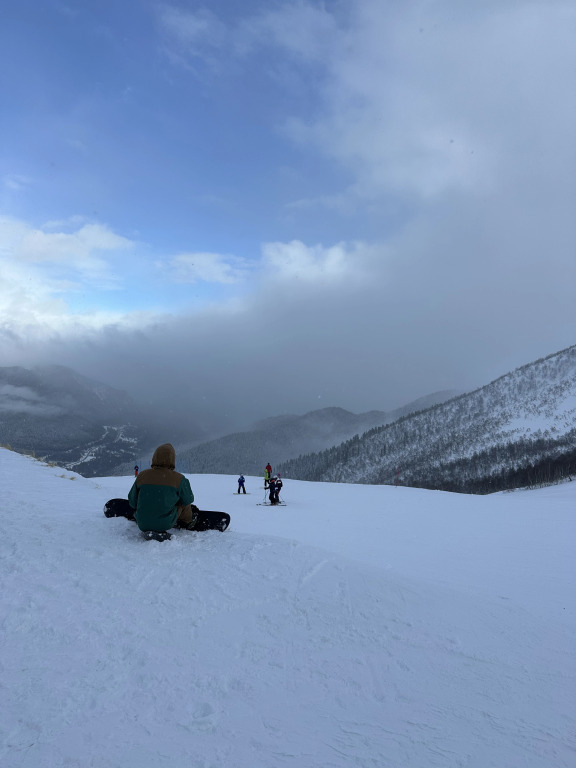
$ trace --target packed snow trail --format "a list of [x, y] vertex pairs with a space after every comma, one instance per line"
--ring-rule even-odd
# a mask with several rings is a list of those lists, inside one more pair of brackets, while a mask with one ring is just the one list
[[[568, 768], [574, 765], [574, 628], [571, 615], [574, 572], [560, 543], [574, 534], [574, 516], [566, 513], [576, 497], [570, 487], [481, 499], [457, 497], [461, 513], [476, 532], [476, 583], [460, 557], [458, 527], [449, 509], [452, 495], [405, 491], [393, 497], [394, 489], [290, 483], [291, 504], [283, 510], [258, 508], [247, 499], [230, 498], [230, 477], [190, 477], [198, 502], [231, 513], [233, 522], [227, 533], [177, 531], [169, 543], [143, 542], [133, 522], [103, 518], [102, 505], [109, 497], [127, 494], [132, 478], [102, 478], [92, 481], [1, 449], [2, 525], [1, 553], [2, 653], [0, 660], [0, 764], [6, 768], [279, 768], [290, 765], [314, 768], [527, 768]], [[547, 590], [524, 600], [516, 597], [517, 572], [537, 550], [545, 586], [552, 577], [557, 597], [553, 607], [539, 605]], [[509, 562], [510, 579], [502, 573], [496, 592], [490, 572], [499, 568], [499, 545], [514, 521], [528, 528], [524, 550]], [[414, 526], [428, 497], [427, 515], [436, 516], [436, 538]], [[410, 564], [417, 549], [425, 561], [411, 574], [390, 563], [392, 551]], [[358, 535], [350, 528], [350, 506], [356, 497]], [[357, 539], [371, 541], [365, 563], [361, 559]], [[324, 547], [310, 545], [324, 526]], [[441, 551], [442, 567], [427, 553], [436, 547]], [[380, 536], [383, 518], [389, 533]]]

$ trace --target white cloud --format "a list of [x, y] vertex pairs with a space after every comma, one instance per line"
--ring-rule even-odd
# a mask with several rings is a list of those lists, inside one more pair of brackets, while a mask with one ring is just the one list
[[21, 191], [26, 189], [34, 182], [30, 177], [20, 174], [8, 174], [3, 177], [3, 183], [4, 187], [11, 191]]
[[164, 262], [157, 262], [157, 266], [171, 281], [181, 283], [195, 283], [200, 282], [226, 284], [238, 283], [248, 275], [248, 262], [244, 259], [230, 255], [223, 255], [215, 253], [199, 252], [197, 253], [185, 253], [175, 256]]
[[[319, 206], [345, 195], [351, 202], [380, 200], [391, 193], [405, 195], [417, 206], [455, 191], [488, 195], [502, 182], [526, 167], [527, 156], [541, 175], [546, 175], [558, 146], [573, 156], [574, 103], [566, 73], [574, 69], [576, 58], [571, 32], [576, 19], [576, 7], [567, 0], [526, 2], [473, 2], [459, 9], [452, 0], [404, 5], [400, 11], [379, 0], [361, 0], [349, 7], [300, 0], [296, 2], [280, 2], [257, 13], [250, 9], [240, 21], [220, 20], [211, 10], [189, 11], [164, 5], [163, 28], [174, 45], [186, 56], [227, 63], [219, 69], [221, 74], [240, 64], [239, 56], [260, 56], [273, 47], [273, 55], [265, 59], [270, 77], [277, 77], [277, 71], [308, 67], [302, 86], [314, 95], [314, 110], [285, 118], [284, 133], [307, 149], [318, 152], [335, 161], [351, 175], [348, 188], [316, 196]], [[550, 115], [562, 117], [551, 124]]]
[[262, 13], [245, 18], [234, 31], [235, 51], [246, 54], [261, 46], [270, 46], [284, 49], [297, 58], [309, 61], [323, 61], [337, 54], [339, 35], [335, 18], [324, 6], [306, 2], [297, 2], [280, 5], [271, 9], [267, 8]]
[[[494, 151], [475, 116], [491, 99], [482, 67], [465, 55], [467, 32], [445, 20], [444, 34], [435, 36], [432, 42], [418, 31], [418, 22], [413, 14], [393, 15], [388, 7], [368, 0], [360, 5], [351, 25], [339, 33], [340, 48], [325, 63], [326, 75], [321, 96], [322, 111], [313, 119], [302, 117], [288, 119], [285, 128], [288, 136], [304, 146], [313, 147], [337, 161], [351, 173], [352, 182], [348, 191], [352, 197], [377, 198], [386, 193], [398, 191], [426, 199], [452, 188], [472, 188], [489, 184], [493, 173]], [[472, 100], [466, 88], [478, 97], [476, 109], [469, 108]]]
[[226, 42], [229, 33], [225, 24], [212, 12], [204, 8], [196, 10], [188, 10], [167, 4], [160, 6], [159, 14], [160, 24], [167, 41], [165, 52], [174, 59], [184, 63], [183, 57], [205, 59], [211, 59], [214, 50], [220, 48]]
[[80, 215], [73, 215], [65, 219], [53, 220], [45, 222], [42, 228], [44, 231], [54, 229], [63, 231], [73, 229], [78, 229], [87, 223], [87, 217]]
[[34, 228], [23, 222], [7, 217], [0, 217], [0, 258], [5, 266], [9, 263], [49, 270], [52, 268], [61, 269], [60, 279], [62, 283], [70, 286], [77, 281], [108, 289], [116, 287], [118, 283], [116, 272], [109, 260], [119, 253], [133, 250], [134, 242], [113, 232], [103, 224], [85, 224], [74, 232], [46, 232], [45, 229], [54, 228], [55, 221], [42, 228]]
[[306, 282], [318, 283], [320, 287], [324, 281], [340, 280], [355, 274], [354, 254], [343, 242], [330, 247], [325, 247], [321, 245], [309, 246], [298, 240], [294, 240], [288, 243], [277, 242], [265, 243], [262, 247], [264, 276], [265, 280], [275, 279], [280, 283], [286, 279], [296, 279]]
[[73, 234], [61, 233], [47, 233], [39, 229], [26, 231], [18, 243], [14, 254], [17, 258], [34, 263], [41, 263], [64, 264], [76, 270], [89, 270], [93, 272], [105, 268], [105, 261], [94, 254], [103, 251], [116, 251], [130, 249], [135, 245], [129, 240], [114, 233], [105, 226], [98, 224], [87, 224]]
[[41, 344], [48, 339], [55, 336], [74, 338], [96, 329], [125, 320], [123, 314], [100, 311], [82, 314], [71, 312], [62, 294], [79, 290], [79, 285], [50, 278], [45, 271], [39, 269], [33, 265], [23, 265], [5, 262], [0, 259], [0, 334], [10, 343], [11, 338], [19, 347], [23, 342]]
[[134, 243], [100, 224], [82, 224], [76, 219], [60, 223], [63, 227], [78, 226], [74, 232], [46, 232], [45, 229], [54, 229], [59, 222], [52, 222], [42, 228], [34, 228], [25, 222], [7, 217], [0, 217], [0, 326], [4, 334], [14, 331], [19, 338], [35, 336], [41, 339], [54, 333], [78, 333], [120, 321], [125, 315], [120, 312], [98, 311], [81, 314], [70, 311], [67, 300], [70, 296], [88, 292], [114, 290], [122, 285], [123, 278], [115, 260], [133, 249]]
[[306, 62], [323, 61], [328, 57], [335, 55], [338, 44], [338, 32], [335, 19], [325, 8], [306, 2], [287, 2], [275, 8], [249, 14], [237, 20], [219, 18], [215, 13], [205, 8], [190, 10], [167, 4], [161, 6], [159, 12], [160, 25], [165, 39], [165, 53], [176, 62], [192, 67], [195, 60], [201, 60], [216, 68], [218, 60], [228, 56], [244, 57], [257, 52], [264, 46], [287, 51], [293, 56]]

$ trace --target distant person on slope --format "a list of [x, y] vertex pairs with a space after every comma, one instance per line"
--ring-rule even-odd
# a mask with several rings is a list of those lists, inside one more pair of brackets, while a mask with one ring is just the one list
[[264, 480], [264, 486], [265, 490], [268, 487], [271, 475], [272, 469], [272, 468], [269, 462], [265, 467]]
[[137, 477], [138, 475], [139, 469], [138, 465], [135, 465], [134, 470], [134, 476]]
[[194, 496], [188, 479], [181, 474], [175, 471], [175, 448], [168, 443], [160, 446], [155, 450], [150, 468], [139, 473], [128, 495], [129, 505], [135, 510], [134, 517], [141, 531], [164, 532], [177, 525], [193, 531], [198, 514], [197, 508], [193, 506]]
[[[269, 496], [270, 504], [275, 505], [279, 503], [279, 498], [278, 494], [279, 492], [278, 477], [275, 476], [270, 479], [269, 484]], [[280, 488], [282, 484], [280, 480]]]
[[239, 495], [242, 491], [245, 495], [246, 494], [245, 483], [245, 479], [243, 475], [239, 475], [241, 476], [238, 479], [238, 493]]

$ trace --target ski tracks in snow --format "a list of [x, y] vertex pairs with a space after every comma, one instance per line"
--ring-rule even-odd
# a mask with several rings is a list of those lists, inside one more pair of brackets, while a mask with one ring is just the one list
[[[358, 564], [291, 540], [227, 532], [177, 533], [169, 543], [143, 542], [129, 521], [102, 519], [98, 527], [107, 528], [106, 538], [71, 528], [68, 537], [50, 528], [14, 541], [5, 553], [13, 580], [8, 591], [19, 596], [3, 626], [14, 642], [4, 655], [3, 676], [11, 690], [12, 710], [27, 712], [26, 723], [10, 718], [9, 748], [4, 754], [11, 768], [47, 768], [54, 765], [139, 768], [155, 755], [154, 768], [178, 765], [250, 766], [260, 768], [303, 764], [325, 768], [372, 768], [420, 765], [442, 768], [500, 768], [498, 756], [514, 741], [520, 766], [570, 765], [560, 744], [569, 750], [555, 716], [553, 696], [558, 684], [534, 666], [530, 617], [526, 617], [525, 647], [510, 635], [510, 656], [502, 658], [501, 634], [506, 632], [509, 606], [476, 601], [471, 609], [466, 595], [425, 592], [375, 567]], [[25, 547], [49, 545], [56, 558], [38, 561], [37, 575], [23, 572], [35, 568], [33, 560], [23, 558]], [[105, 732], [116, 746], [114, 754], [105, 751], [91, 763], [85, 760], [87, 746], [98, 743]], [[535, 697], [549, 701], [549, 723], [533, 722], [529, 713]], [[526, 695], [525, 717], [513, 716], [508, 691], [520, 688]], [[486, 645], [486, 626], [495, 639], [493, 649]], [[567, 652], [557, 641], [554, 653]], [[474, 641], [482, 625], [482, 643]]]

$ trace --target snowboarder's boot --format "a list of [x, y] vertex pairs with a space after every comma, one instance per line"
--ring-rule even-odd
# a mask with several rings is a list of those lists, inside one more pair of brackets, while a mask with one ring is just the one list
[[176, 525], [177, 528], [191, 531], [196, 530], [196, 526], [199, 516], [200, 510], [194, 505], [192, 505], [192, 518], [190, 522], [186, 523], [179, 520]]

